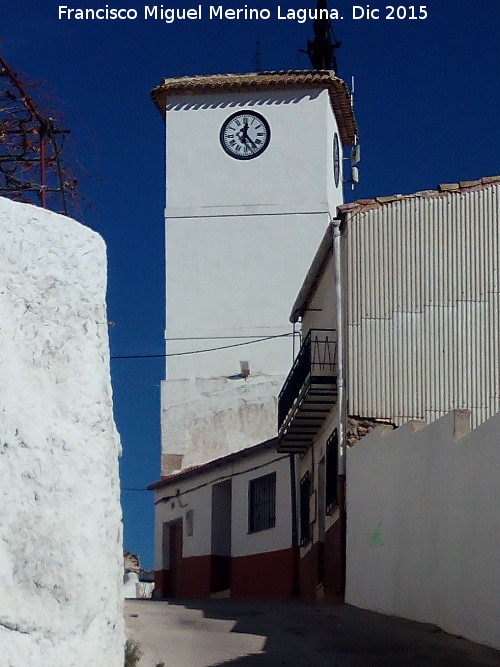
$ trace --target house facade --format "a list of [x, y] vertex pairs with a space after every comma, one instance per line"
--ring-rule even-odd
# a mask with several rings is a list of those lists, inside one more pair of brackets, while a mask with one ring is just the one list
[[276, 440], [271, 440], [210, 462], [172, 474], [149, 486], [155, 496], [155, 587], [157, 596], [168, 598], [203, 598], [219, 596], [238, 598], [285, 598], [294, 594], [297, 551], [295, 545], [292, 482], [295, 473], [293, 463], [289, 455], [276, 453]]
[[300, 554], [299, 589], [305, 596], [341, 595], [344, 585], [346, 520], [349, 510], [345, 502], [346, 450], [381, 423], [393, 428], [411, 420], [433, 421], [455, 409], [470, 410], [473, 428], [500, 410], [499, 279], [500, 235], [499, 231], [500, 177], [442, 185], [438, 189], [407, 196], [384, 197], [341, 206], [325, 234], [294, 305], [290, 320], [301, 325], [303, 342], [279, 397], [278, 451], [297, 455]]

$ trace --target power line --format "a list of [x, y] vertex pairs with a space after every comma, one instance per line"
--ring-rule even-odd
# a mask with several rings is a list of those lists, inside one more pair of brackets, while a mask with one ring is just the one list
[[234, 344], [212, 348], [184, 352], [160, 354], [144, 355], [112, 355], [110, 359], [136, 359], [157, 358], [161, 358], [181, 356], [221, 350], [258, 343], [274, 339], [293, 336], [293, 332], [277, 335], [276, 335]]

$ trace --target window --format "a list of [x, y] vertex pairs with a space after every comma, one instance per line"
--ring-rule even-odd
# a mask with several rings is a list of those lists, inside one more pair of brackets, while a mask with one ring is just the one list
[[302, 547], [310, 541], [310, 507], [311, 481], [310, 474], [308, 471], [300, 481], [300, 543]]
[[338, 502], [337, 489], [338, 467], [338, 440], [337, 429], [335, 429], [326, 444], [326, 479], [325, 500], [326, 512], [331, 513]]
[[249, 482], [249, 501], [248, 528], [249, 532], [256, 532], [275, 527], [276, 515], [275, 509], [276, 505], [276, 472], [254, 479]]

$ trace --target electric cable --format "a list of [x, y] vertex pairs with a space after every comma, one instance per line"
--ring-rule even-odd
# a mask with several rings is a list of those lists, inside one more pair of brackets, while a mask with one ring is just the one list
[[271, 336], [239, 343], [232, 344], [224, 346], [184, 352], [159, 354], [143, 355], [111, 355], [110, 359], [136, 359], [157, 358], [161, 358], [181, 356], [221, 350], [237, 347], [263, 342], [274, 339], [293, 336], [293, 332]]

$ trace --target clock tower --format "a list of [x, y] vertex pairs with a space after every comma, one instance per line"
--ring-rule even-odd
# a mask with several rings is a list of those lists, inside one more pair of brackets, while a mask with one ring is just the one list
[[328, 224], [343, 200], [341, 147], [354, 143], [357, 129], [346, 84], [329, 70], [316, 70], [168, 78], [152, 91], [153, 100], [166, 121], [167, 183], [166, 222], [166, 379], [162, 384], [162, 474], [216, 458], [276, 436], [276, 397], [290, 368], [293, 346], [288, 313]]

